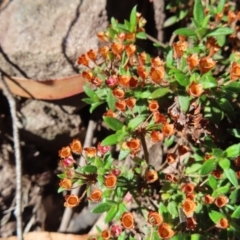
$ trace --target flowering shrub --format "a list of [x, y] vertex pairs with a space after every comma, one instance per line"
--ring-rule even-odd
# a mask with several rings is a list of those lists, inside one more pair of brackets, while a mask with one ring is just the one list
[[[104, 44], [97, 50], [91, 50], [78, 58], [78, 64], [85, 67], [81, 74], [88, 82], [84, 88], [87, 98], [82, 100], [91, 105], [91, 112], [100, 105], [106, 103], [106, 111], [103, 115], [103, 122], [114, 132], [95, 147], [82, 148], [81, 142], [75, 139], [70, 145], [61, 149], [59, 154], [64, 172], [60, 176], [60, 190], [70, 190], [74, 184], [84, 185], [87, 189], [82, 196], [70, 195], [66, 196], [65, 207], [76, 207], [87, 194], [88, 201], [99, 203], [92, 211], [96, 213], [106, 212], [105, 223], [113, 223], [109, 229], [103, 229], [101, 233], [93, 239], [219, 239], [231, 239], [240, 234], [239, 180], [240, 176], [240, 124], [239, 98], [240, 84], [240, 52], [237, 52], [240, 14], [232, 9], [221, 0], [217, 5], [203, 5], [201, 0], [195, 0], [193, 8], [193, 18], [188, 27], [178, 29], [173, 33], [179, 37], [171, 46], [164, 47], [160, 44], [154, 44], [162, 49], [162, 57], [152, 57], [136, 46], [137, 39], [147, 39], [144, 31], [145, 19], [136, 12], [136, 7], [131, 11], [130, 21], [126, 21], [122, 25], [113, 18], [107, 31], [98, 33], [99, 38]], [[168, 149], [164, 154], [163, 162], [154, 167], [150, 164], [148, 142], [156, 143], [161, 142]], [[74, 159], [74, 155], [84, 155], [86, 166], [79, 166]], [[111, 154], [110, 147], [115, 145], [119, 151], [118, 159], [114, 159]], [[129, 208], [129, 202], [135, 202], [134, 211]]]

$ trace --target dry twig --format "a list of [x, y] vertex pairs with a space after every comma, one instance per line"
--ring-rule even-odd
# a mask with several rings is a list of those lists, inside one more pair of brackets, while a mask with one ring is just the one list
[[18, 240], [23, 240], [22, 223], [22, 177], [21, 179], [22, 171], [22, 166], [21, 153], [19, 136], [17, 112], [16, 111], [16, 104], [15, 100], [8, 87], [1, 72], [0, 73], [0, 82], [2, 86], [3, 92], [7, 99], [9, 104], [12, 121], [13, 134], [14, 148], [15, 157], [16, 185], [16, 206], [15, 213], [17, 224], [17, 232]]

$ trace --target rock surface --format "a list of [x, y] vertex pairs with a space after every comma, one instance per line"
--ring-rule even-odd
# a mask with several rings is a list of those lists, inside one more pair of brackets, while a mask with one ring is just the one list
[[61, 0], [37, 0], [33, 1], [29, 0], [16, 0], [10, 2], [0, 13], [0, 64], [2, 69], [12, 76], [24, 77], [41, 80], [52, 78], [64, 77], [76, 73], [76, 68], [74, 64], [78, 55], [92, 48], [96, 48], [99, 40], [95, 37], [97, 32], [107, 27], [107, 18], [105, 8], [106, 4], [106, 0], [73, 0], [69, 1]]

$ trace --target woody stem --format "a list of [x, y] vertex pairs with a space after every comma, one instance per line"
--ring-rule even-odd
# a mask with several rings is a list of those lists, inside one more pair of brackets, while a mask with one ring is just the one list
[[142, 134], [140, 134], [140, 137], [144, 153], [144, 157], [147, 164], [149, 165], [149, 156], [147, 147], [144, 135]]

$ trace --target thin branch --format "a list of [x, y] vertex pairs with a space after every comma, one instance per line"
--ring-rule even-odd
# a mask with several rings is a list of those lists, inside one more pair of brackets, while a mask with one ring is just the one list
[[144, 135], [140, 134], [140, 139], [142, 144], [144, 155], [145, 160], [148, 165], [149, 165], [149, 155], [148, 150], [145, 139]]
[[[73, 212], [71, 208], [65, 208], [65, 209], [61, 223], [61, 224], [58, 230], [60, 232], [66, 232], [71, 219], [72, 215]], [[90, 146], [91, 146], [92, 141], [95, 127], [96, 127], [96, 122], [95, 122], [92, 120], [90, 120], [88, 126], [86, 135], [84, 143], [84, 148]], [[78, 185], [77, 183], [73, 185], [74, 189], [71, 190], [71, 194], [76, 194], [77, 196], [83, 186], [80, 186], [79, 188], [79, 183]], [[84, 166], [85, 164], [85, 159], [81, 156], [79, 163], [80, 166]], [[75, 188], [76, 187], [78, 188]]]
[[21, 179], [22, 171], [22, 165], [21, 152], [19, 136], [18, 121], [16, 109], [16, 104], [15, 100], [10, 91], [4, 79], [4, 75], [0, 72], [0, 82], [2, 86], [3, 92], [6, 97], [8, 101], [12, 120], [13, 135], [14, 147], [15, 158], [16, 186], [16, 208], [15, 213], [17, 224], [17, 232], [18, 240], [23, 240], [22, 221], [22, 177]]
[[159, 41], [155, 38], [151, 36], [148, 34], [146, 34], [147, 38], [148, 39], [157, 44], [164, 48], [168, 47], [167, 46], [167, 45], [164, 44]]

